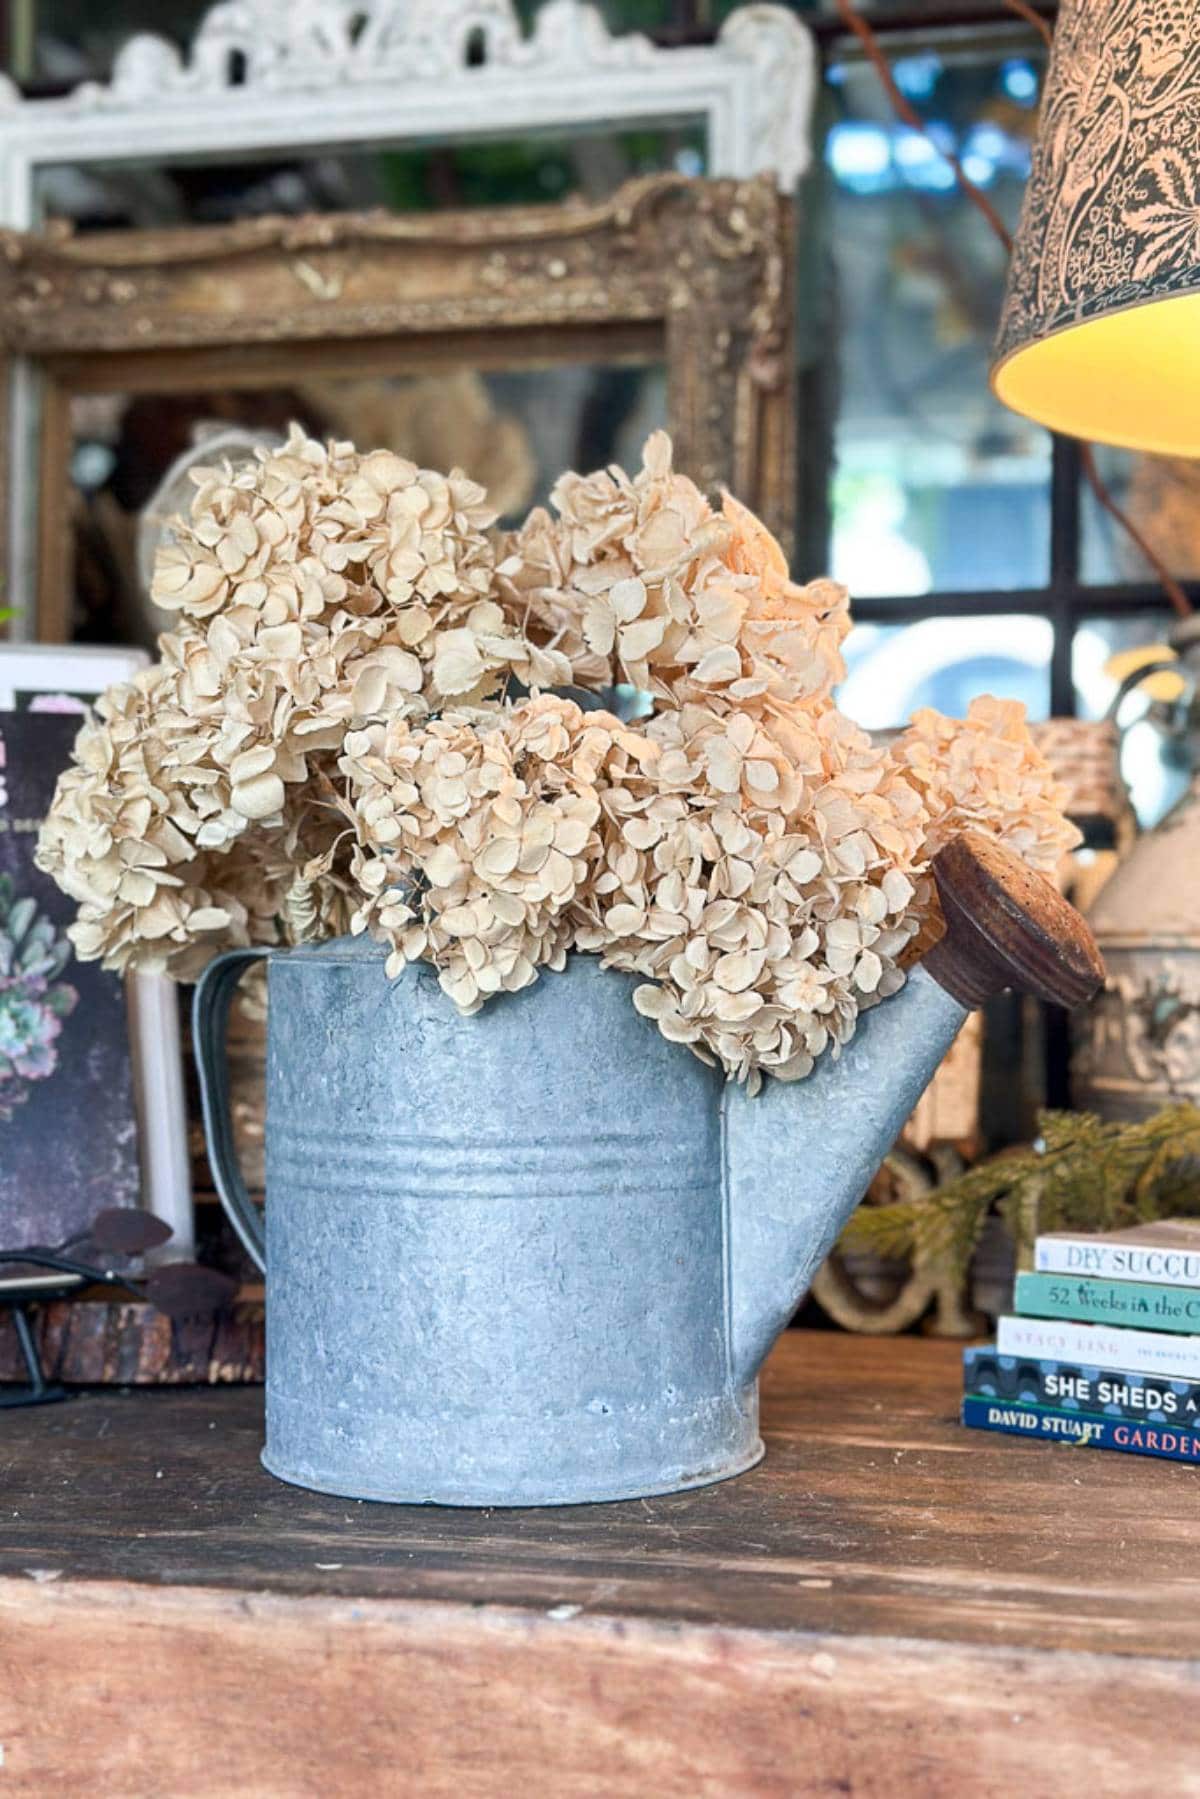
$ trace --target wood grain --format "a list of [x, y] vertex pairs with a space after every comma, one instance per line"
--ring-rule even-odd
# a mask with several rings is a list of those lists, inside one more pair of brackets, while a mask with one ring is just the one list
[[0, 1539], [0, 1714], [5, 1792], [90, 1791], [126, 1795], [457, 1793], [617, 1794], [1100, 1795], [1200, 1792], [1200, 1765], [1187, 1728], [1200, 1658], [1194, 1539], [1199, 1490], [1194, 1468], [967, 1433], [954, 1421], [960, 1372], [953, 1345], [794, 1332], [775, 1351], [764, 1386], [765, 1463], [740, 1480], [669, 1499], [567, 1510], [462, 1512], [338, 1501], [282, 1486], [260, 1470], [261, 1394], [254, 1390], [104, 1392], [6, 1420], [0, 1450], [5, 1527]]
[[656, 1622], [525, 1614], [502, 1608], [246, 1596], [215, 1589], [189, 1593], [104, 1583], [78, 1589], [0, 1581], [0, 1670], [6, 1685], [5, 1792], [41, 1797], [50, 1792], [202, 1799], [241, 1793], [255, 1799], [352, 1799], [383, 1794], [507, 1799], [522, 1792], [542, 1798], [848, 1795], [861, 1799], [994, 1799], [1197, 1793], [1200, 1779], [1187, 1730], [1189, 1686], [1177, 1663], [1118, 1663], [1110, 1656], [935, 1648], [923, 1643], [722, 1631], [680, 1632]]
[[[264, 1332], [262, 1287], [244, 1292], [229, 1310], [211, 1319], [174, 1322], [148, 1304], [102, 1298], [74, 1297], [32, 1307], [29, 1315], [47, 1377], [51, 1382], [181, 1385], [262, 1381], [264, 1368]], [[23, 1380], [24, 1366], [8, 1313], [0, 1308], [0, 1380]]]

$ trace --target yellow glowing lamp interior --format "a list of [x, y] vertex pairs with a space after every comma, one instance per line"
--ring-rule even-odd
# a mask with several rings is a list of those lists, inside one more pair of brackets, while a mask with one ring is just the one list
[[1169, 455], [1200, 457], [1200, 294], [1181, 294], [1096, 317], [1038, 340], [1014, 352], [993, 371], [992, 385], [999, 399], [1014, 410], [1057, 431], [1095, 441]]

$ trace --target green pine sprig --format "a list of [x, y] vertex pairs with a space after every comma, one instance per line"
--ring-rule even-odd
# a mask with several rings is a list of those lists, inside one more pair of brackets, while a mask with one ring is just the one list
[[1086, 1112], [1045, 1111], [1039, 1115], [1039, 1138], [1032, 1147], [1005, 1152], [982, 1163], [919, 1198], [860, 1208], [844, 1229], [839, 1248], [871, 1251], [889, 1259], [910, 1259], [955, 1281], [964, 1279], [988, 1214], [996, 1208], [1016, 1245], [1019, 1264], [1028, 1265], [1038, 1232], [1072, 1229], [1109, 1231], [1169, 1216], [1200, 1215], [1200, 1108], [1182, 1103], [1136, 1123], [1105, 1122]]

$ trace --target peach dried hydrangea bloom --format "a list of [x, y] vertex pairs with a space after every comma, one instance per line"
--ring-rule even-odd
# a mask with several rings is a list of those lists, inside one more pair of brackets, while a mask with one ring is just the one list
[[[1063, 816], [1069, 790], [1055, 781], [1052, 770], [1031, 739], [1022, 703], [981, 696], [970, 703], [966, 720], [951, 720], [931, 709], [922, 709], [889, 747], [889, 763], [919, 796], [924, 826], [921, 867], [958, 832], [973, 828], [995, 835], [1032, 868], [1053, 878], [1064, 856], [1081, 842], [1080, 831]], [[921, 955], [941, 932], [941, 914], [932, 877], [925, 875], [918, 882], [912, 910], [920, 931], [912, 953]]]
[[[155, 670], [106, 696], [80, 738], [40, 841], [40, 861], [82, 904], [74, 935], [80, 954], [192, 974], [221, 946], [369, 929], [388, 942], [391, 973], [423, 957], [464, 1012], [559, 967], [573, 944], [640, 978], [634, 1002], [664, 1033], [744, 1081], [800, 1078], [851, 1038], [861, 1012], [902, 985], [904, 965], [939, 926], [928, 858], [958, 828], [993, 830], [1037, 868], [1050, 868], [1075, 837], [1017, 707], [977, 701], [964, 725], [923, 712], [889, 749], [874, 745], [833, 703], [848, 619], [845, 592], [831, 582], [791, 583], [781, 550], [757, 519], [727, 495], [718, 511], [672, 466], [669, 439], [650, 438], [639, 474], [565, 475], [552, 496], [560, 517], [539, 512], [497, 549], [481, 491], [459, 475], [437, 476], [392, 455], [314, 444], [295, 431], [285, 447], [243, 470], [202, 471], [193, 515], [159, 562], [156, 597], [180, 614]], [[535, 690], [571, 678], [594, 687], [625, 679], [651, 695], [656, 715], [634, 727]], [[495, 697], [510, 672], [536, 689], [516, 707]]]
[[1063, 855], [1082, 842], [1080, 831], [1063, 816], [1069, 789], [1055, 781], [1052, 770], [1031, 739], [1022, 703], [982, 696], [971, 701], [965, 721], [950, 720], [928, 707], [915, 714], [908, 728], [891, 742], [889, 761], [919, 793], [926, 820], [925, 857], [933, 856], [955, 833], [972, 828], [991, 831], [1035, 870], [1053, 875]]
[[527, 603], [531, 627], [568, 656], [578, 683], [599, 688], [622, 680], [648, 693], [663, 707], [721, 696], [742, 707], [749, 701], [823, 704], [844, 671], [838, 648], [849, 627], [846, 591], [830, 580], [801, 587], [790, 581], [782, 551], [761, 522], [726, 494], [716, 513], [693, 483], [673, 470], [670, 439], [659, 431], [645, 445], [643, 468], [632, 480], [615, 467], [586, 477], [565, 475], [550, 496], [560, 518], [537, 510], [512, 539], [501, 572], [510, 599]]
[[607, 713], [584, 713], [571, 701], [542, 695], [494, 713], [449, 712], [419, 728], [400, 718], [348, 736], [341, 765], [352, 795], [350, 810], [359, 836], [352, 869], [363, 898], [351, 928], [370, 928], [392, 946], [386, 969], [395, 976], [413, 959], [426, 958], [438, 968], [441, 985], [463, 1013], [475, 1012], [493, 992], [518, 990], [533, 981], [540, 967], [562, 968], [572, 936], [569, 907], [587, 881], [598, 851], [599, 784], [605, 762], [618, 742], [637, 749], [638, 736]]
[[577, 909], [576, 943], [599, 952], [607, 964], [649, 978], [635, 993], [635, 1004], [668, 1035], [757, 1088], [764, 1070], [786, 1080], [804, 1077], [822, 1052], [848, 1041], [860, 1011], [902, 985], [899, 960], [916, 927], [907, 910], [915, 889], [907, 872], [920, 845], [921, 821], [916, 795], [889, 776], [883, 754], [837, 711], [793, 719], [793, 738], [806, 737], [802, 778], [793, 766], [770, 792], [746, 780], [712, 779], [713, 747], [736, 739], [744, 767], [780, 754], [769, 739], [755, 741], [746, 715], [723, 716], [693, 702], [649, 721], [645, 735], [657, 753], [651, 761], [611, 772], [602, 796], [604, 860]]

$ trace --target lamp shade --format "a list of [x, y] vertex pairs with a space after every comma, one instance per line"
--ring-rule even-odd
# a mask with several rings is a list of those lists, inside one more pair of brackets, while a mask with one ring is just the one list
[[1052, 429], [1106, 443], [1183, 456], [1200, 456], [1200, 3], [1196, 0], [1063, 0], [1043, 94], [1037, 143], [1013, 253], [991, 378], [993, 390], [1005, 404]]

